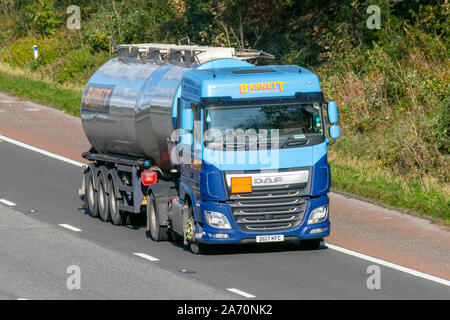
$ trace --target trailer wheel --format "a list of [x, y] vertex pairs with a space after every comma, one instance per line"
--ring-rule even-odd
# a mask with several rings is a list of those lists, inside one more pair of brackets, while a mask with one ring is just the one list
[[112, 224], [117, 226], [124, 225], [126, 219], [126, 215], [122, 212], [124, 211], [119, 210], [120, 200], [118, 196], [115, 191], [113, 179], [109, 178], [107, 183], [108, 193], [109, 194], [108, 199], [110, 211], [110, 215], [111, 221]]
[[156, 202], [152, 193], [147, 196], [147, 229], [150, 233], [152, 240], [157, 241], [167, 241], [169, 236], [167, 226], [159, 226], [159, 214], [156, 208]]
[[106, 222], [110, 220], [110, 208], [109, 204], [105, 178], [103, 174], [99, 174], [98, 185], [97, 198], [99, 217], [101, 220]]
[[86, 174], [86, 181], [85, 188], [86, 186], [85, 195], [86, 199], [87, 197], [87, 202], [90, 216], [96, 218], [99, 216], [98, 209], [97, 197], [97, 193], [95, 189], [94, 188], [94, 179], [93, 174], [91, 170], [89, 170]]

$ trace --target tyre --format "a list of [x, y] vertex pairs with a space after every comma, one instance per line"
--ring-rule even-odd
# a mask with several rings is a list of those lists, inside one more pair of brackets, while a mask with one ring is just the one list
[[153, 194], [147, 195], [147, 229], [150, 233], [152, 240], [157, 241], [167, 241], [169, 236], [167, 226], [159, 226], [159, 215], [156, 209], [156, 202]]
[[320, 246], [322, 239], [318, 238], [320, 239], [312, 239], [304, 240], [300, 240], [300, 246], [302, 249], [306, 249], [311, 250], [320, 248]]
[[192, 206], [189, 202], [188, 205], [188, 211], [189, 209], [188, 218], [185, 228], [185, 236], [187, 239], [187, 241], [190, 251], [194, 254], [198, 255], [203, 254], [207, 254], [208, 252], [209, 246], [206, 244], [200, 243], [196, 240], [195, 235], [195, 225], [194, 214]]
[[195, 242], [191, 242], [190, 245], [190, 249], [193, 254], [199, 255], [203, 254], [207, 254], [210, 252], [209, 249], [209, 245], [201, 243]]
[[173, 228], [171, 228], [169, 232], [170, 238], [171, 241], [176, 242], [180, 242], [182, 240], [180, 235], [173, 230]]
[[97, 199], [98, 207], [99, 217], [101, 220], [106, 222], [110, 220], [110, 214], [108, 196], [106, 187], [106, 183], [104, 175], [101, 172], [98, 178], [98, 182]]
[[85, 192], [85, 196], [87, 199], [88, 208], [89, 214], [90, 216], [96, 218], [99, 216], [97, 198], [97, 192], [94, 187], [94, 178], [93, 174], [91, 170], [89, 170], [86, 174], [85, 188], [86, 188]]
[[119, 196], [116, 192], [114, 187], [114, 183], [112, 178], [111, 177], [108, 181], [107, 185], [108, 191], [108, 198], [110, 213], [110, 219], [112, 224], [117, 226], [124, 225], [126, 220], [126, 214], [121, 210], [119, 210], [120, 200]]

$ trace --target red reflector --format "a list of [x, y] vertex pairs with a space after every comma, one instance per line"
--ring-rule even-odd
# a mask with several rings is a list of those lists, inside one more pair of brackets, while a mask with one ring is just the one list
[[141, 180], [143, 185], [146, 186], [153, 184], [157, 182], [157, 172], [153, 171], [143, 171], [141, 174]]
[[171, 209], [173, 205], [174, 201], [178, 200], [179, 198], [178, 196], [174, 196], [170, 198], [169, 207]]

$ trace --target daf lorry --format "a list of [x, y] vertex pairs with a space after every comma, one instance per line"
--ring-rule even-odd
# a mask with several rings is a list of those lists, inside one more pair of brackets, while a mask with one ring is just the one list
[[283, 242], [292, 240], [312, 248], [318, 247], [322, 239], [330, 234], [329, 213], [330, 167], [327, 161], [327, 148], [340, 136], [336, 103], [325, 101], [317, 76], [307, 69], [294, 65], [273, 65], [255, 66], [245, 60], [272, 57], [262, 51], [192, 45], [138, 44], [115, 46], [118, 56], [105, 63], [90, 79], [83, 94], [81, 106], [82, 125], [92, 148], [81, 156], [90, 161], [83, 173], [83, 190], [86, 205], [91, 215], [118, 225], [125, 224], [129, 215], [146, 215], [148, 233], [154, 241], [175, 240], [183, 241], [195, 253], [203, 252], [210, 244]]

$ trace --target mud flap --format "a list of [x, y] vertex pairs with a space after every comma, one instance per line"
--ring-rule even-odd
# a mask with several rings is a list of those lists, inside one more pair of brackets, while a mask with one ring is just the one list
[[84, 200], [82, 208], [85, 209], [89, 208], [88, 207], [87, 198], [85, 193], [86, 183], [86, 173], [87, 169], [84, 169], [82, 177], [82, 181], [81, 186], [78, 190], [78, 194], [81, 198], [82, 196]]

